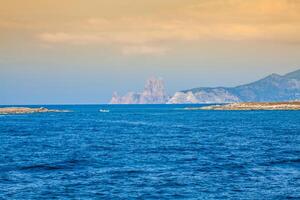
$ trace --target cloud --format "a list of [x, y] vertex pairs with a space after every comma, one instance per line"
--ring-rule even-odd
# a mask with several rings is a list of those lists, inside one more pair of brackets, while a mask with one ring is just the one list
[[61, 32], [57, 32], [59, 33], [43, 33], [38, 35], [38, 38], [43, 41], [49, 43], [64, 43], [78, 45], [83, 45], [97, 43], [104, 43], [106, 39], [98, 35], [86, 34], [76, 34]]
[[125, 46], [121, 48], [121, 51], [123, 55], [164, 55], [169, 49], [165, 47], [159, 46]]
[[121, 16], [112, 18], [104, 17], [95, 17], [81, 20], [76, 23], [69, 23], [67, 29], [61, 29], [61, 31], [49, 31], [38, 34], [39, 40], [46, 43], [51, 44], [88, 45], [112, 45], [117, 47], [121, 53], [125, 55], [140, 54], [164, 54], [172, 49], [169, 48], [176, 42], [188, 42], [214, 40], [239, 41], [243, 40], [248, 41], [255, 41], [293, 43], [300, 43], [300, 3], [296, 0], [279, 0], [275, 1], [271, 0], [211, 0], [209, 1], [194, 1], [197, 3], [187, 3], [173, 12], [169, 11], [165, 13], [141, 16]]

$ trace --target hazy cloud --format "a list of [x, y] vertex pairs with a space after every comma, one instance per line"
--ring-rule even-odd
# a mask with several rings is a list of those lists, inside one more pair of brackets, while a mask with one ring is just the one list
[[165, 47], [157, 46], [125, 46], [121, 48], [121, 51], [123, 55], [162, 55], [166, 53], [169, 49]]
[[43, 41], [50, 43], [67, 43], [77, 45], [81, 45], [97, 43], [101, 43], [105, 42], [105, 38], [102, 37], [98, 35], [86, 34], [75, 34], [69, 33], [59, 32], [57, 33], [43, 33], [38, 35], [39, 39], [40, 39]]
[[61, 43], [75, 45], [80, 45], [111, 44], [118, 47], [123, 54], [127, 55], [141, 52], [140, 54], [147, 53], [160, 54], [165, 53], [169, 46], [175, 42], [182, 41], [227, 40], [251, 40], [296, 43], [300, 42], [300, 5], [299, 1], [293, 0], [279, 0], [275, 1], [267, 0], [212, 0], [187, 3], [182, 3], [183, 6], [174, 11], [173, 15], [169, 12], [154, 15], [142, 16], [121, 16], [112, 18], [96, 17], [81, 20], [75, 23], [77, 30], [74, 27], [56, 32], [49, 31], [37, 35], [41, 41], [54, 44]]

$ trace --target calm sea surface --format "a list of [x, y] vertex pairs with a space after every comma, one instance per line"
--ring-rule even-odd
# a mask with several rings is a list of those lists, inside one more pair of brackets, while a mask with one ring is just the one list
[[[300, 198], [300, 111], [191, 111], [183, 110], [184, 105], [96, 106], [43, 106], [49, 108], [74, 110], [70, 113], [47, 113], [16, 115], [0, 115], [0, 199], [18, 199], [22, 200], [33, 199], [294, 199]], [[109, 113], [99, 112], [99, 109], [110, 109]]]

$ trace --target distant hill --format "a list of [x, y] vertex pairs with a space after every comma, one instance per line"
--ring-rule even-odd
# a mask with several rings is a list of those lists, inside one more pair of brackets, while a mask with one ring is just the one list
[[241, 85], [236, 87], [217, 87], [213, 88], [201, 87], [177, 92], [169, 99], [168, 103], [172, 104], [189, 103], [219, 103], [242, 102], [266, 102], [289, 101], [300, 100], [300, 70], [295, 71], [284, 75], [272, 74], [262, 79], [245, 85]]
[[283, 77], [293, 79], [300, 80], [300, 69], [298, 70], [287, 74]]

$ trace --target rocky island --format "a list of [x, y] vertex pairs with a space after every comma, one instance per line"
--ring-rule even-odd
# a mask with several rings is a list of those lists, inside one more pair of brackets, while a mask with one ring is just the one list
[[300, 101], [296, 101], [298, 102], [254, 102], [238, 103], [234, 103], [223, 105], [218, 105], [208, 106], [196, 108], [187, 108], [185, 109], [192, 110], [300, 110]]
[[43, 108], [44, 107], [36, 108], [20, 107], [3, 107], [5, 108], [0, 108], [0, 114], [25, 114], [38, 113], [55, 112], [69, 112], [71, 111], [65, 110], [58, 110]]
[[164, 81], [160, 78], [159, 78], [152, 77], [147, 80], [143, 91], [141, 92], [130, 92], [128, 93], [124, 96], [120, 96], [115, 92], [109, 104], [165, 104], [168, 100], [169, 98], [165, 91]]

